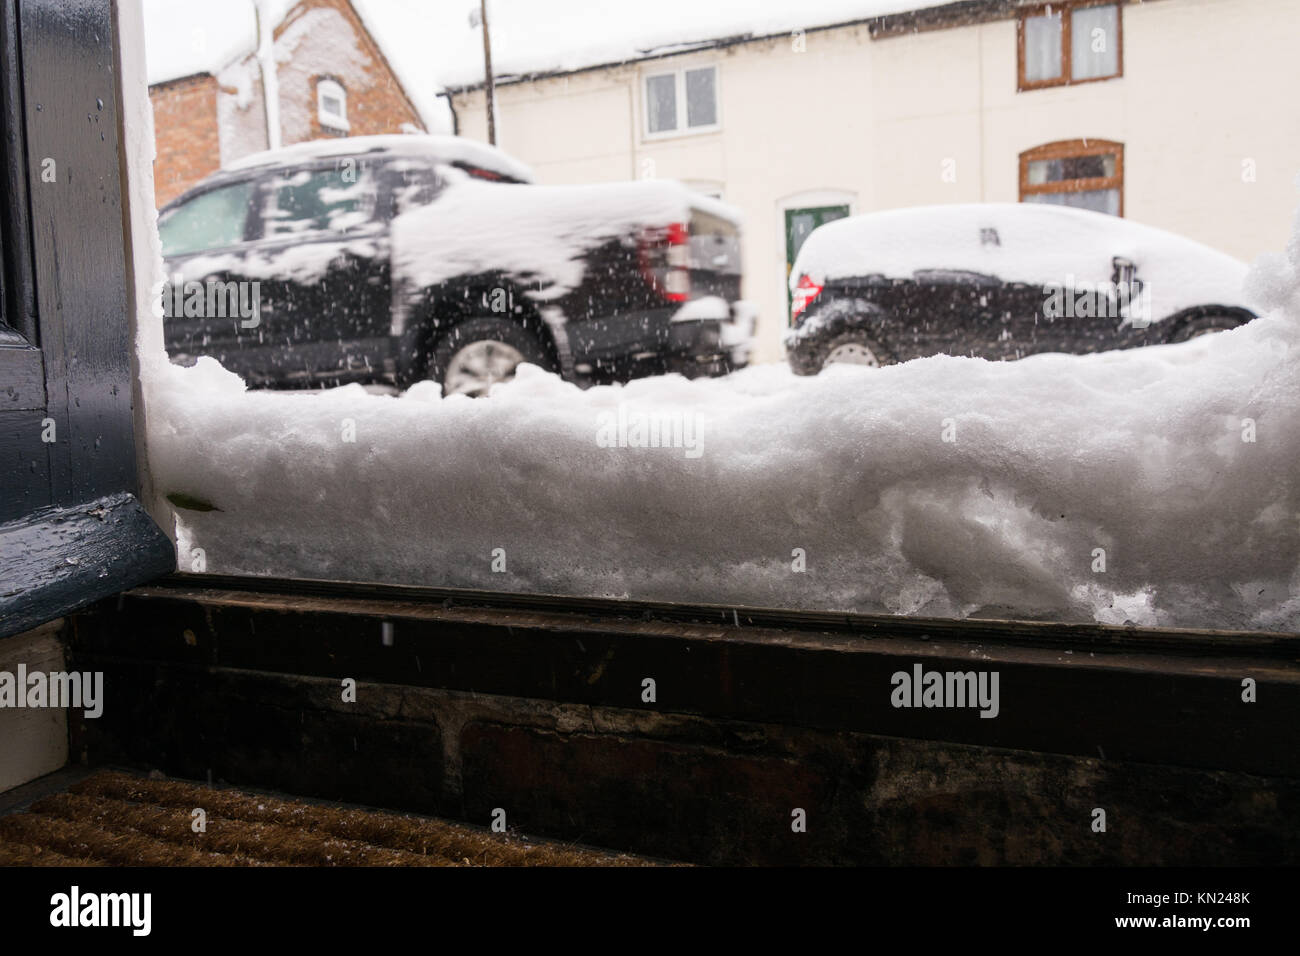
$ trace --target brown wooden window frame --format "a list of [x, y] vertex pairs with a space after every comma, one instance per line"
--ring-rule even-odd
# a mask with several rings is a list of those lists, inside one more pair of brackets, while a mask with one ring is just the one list
[[[1019, 92], [1062, 86], [1100, 82], [1120, 78], [1124, 75], [1123, 12], [1124, 2], [1120, 0], [1084, 0], [1077, 2], [1064, 1], [1057, 3], [1047, 3], [1023, 9], [1019, 15], [1017, 23], [1017, 51], [1018, 55], [1017, 76]], [[1116, 72], [1111, 75], [1081, 79], [1073, 79], [1071, 58], [1072, 44], [1072, 14], [1075, 10], [1100, 6], [1115, 6], [1117, 11], [1116, 22]], [[1026, 21], [1031, 18], [1048, 14], [1048, 10], [1061, 13], [1062, 28], [1061, 35], [1061, 75], [1056, 78], [1029, 82], [1025, 73], [1026, 59], [1025, 55]]]
[[[1025, 202], [1027, 196], [1057, 193], [1084, 192], [1098, 190], [1117, 189], [1119, 197], [1119, 217], [1124, 216], [1124, 145], [1120, 142], [1097, 139], [1077, 139], [1047, 143], [1019, 153], [1019, 185], [1020, 201]], [[1029, 184], [1028, 177], [1030, 163], [1034, 161], [1080, 157], [1094, 155], [1114, 155], [1116, 159], [1114, 176], [1072, 179], [1040, 184]]]

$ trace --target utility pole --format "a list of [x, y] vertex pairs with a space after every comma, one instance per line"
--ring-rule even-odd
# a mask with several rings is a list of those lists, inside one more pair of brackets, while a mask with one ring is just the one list
[[496, 145], [495, 116], [495, 93], [493, 72], [491, 58], [491, 48], [487, 10], [487, 0], [480, 0], [480, 11], [483, 34], [483, 44], [484, 48], [486, 105], [487, 115], [488, 143]]

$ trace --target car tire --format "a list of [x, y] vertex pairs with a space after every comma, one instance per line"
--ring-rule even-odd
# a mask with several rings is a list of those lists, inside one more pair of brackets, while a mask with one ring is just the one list
[[873, 366], [893, 364], [897, 359], [883, 344], [874, 330], [886, 322], [886, 313], [877, 306], [860, 299], [842, 299], [827, 304], [808, 318], [823, 328], [821, 332], [787, 348], [787, 357], [793, 371], [800, 375], [816, 375], [828, 364], [859, 364]]
[[1184, 342], [1200, 336], [1228, 330], [1238, 327], [1246, 321], [1242, 318], [1228, 313], [1215, 313], [1197, 316], [1180, 323], [1168, 339], [1169, 342]]
[[548, 371], [557, 371], [557, 366], [548, 349], [539, 336], [519, 322], [489, 317], [470, 318], [455, 325], [438, 340], [429, 363], [429, 377], [443, 384], [443, 395], [462, 394], [478, 397], [485, 396], [494, 384], [512, 379], [518, 365], [525, 362], [539, 366]]
[[820, 350], [820, 363], [819, 370], [833, 364], [846, 364], [879, 367], [893, 363], [893, 358], [876, 340], [862, 331], [854, 329], [840, 333], [824, 344]]

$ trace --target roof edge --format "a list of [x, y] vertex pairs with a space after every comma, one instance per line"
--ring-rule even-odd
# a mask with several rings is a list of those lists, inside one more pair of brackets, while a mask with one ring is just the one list
[[[907, 33], [936, 30], [1012, 17], [1023, 7], [1037, 4], [1043, 0], [951, 0], [946, 2], [909, 11], [858, 18], [804, 28], [804, 34], [815, 33], [866, 25], [872, 39], [882, 39]], [[518, 74], [498, 74], [494, 79], [497, 86], [513, 85], [592, 72], [669, 58], [693, 52], [722, 49], [745, 44], [789, 38], [789, 31], [759, 34], [742, 34], [684, 43], [662, 52], [646, 51], [645, 55], [598, 63], [578, 68], [540, 71]], [[485, 88], [485, 82], [479, 81], [471, 84], [447, 85], [444, 92], [454, 95], [477, 91]], [[1133, 0], [1115, 0], [1121, 4]]]

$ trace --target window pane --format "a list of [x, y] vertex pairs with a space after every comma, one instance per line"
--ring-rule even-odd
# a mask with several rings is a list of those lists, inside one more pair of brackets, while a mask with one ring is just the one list
[[792, 255], [796, 256], [801, 249], [804, 242], [816, 226], [813, 212], [801, 212], [790, 216], [790, 242]]
[[393, 194], [393, 214], [397, 215], [428, 204], [436, 198], [438, 183], [432, 171], [425, 166], [404, 162], [394, 163], [393, 169], [397, 176]]
[[1031, 161], [1028, 165], [1028, 183], [1032, 185], [1039, 185], [1047, 183], [1060, 181], [1063, 177], [1063, 162], [1059, 158], [1049, 160], [1039, 160]]
[[163, 255], [172, 256], [233, 245], [243, 240], [253, 188], [253, 181], [244, 181], [203, 193], [169, 213], [158, 222]]
[[709, 126], [717, 124], [716, 81], [716, 69], [711, 67], [702, 69], [688, 70], [685, 75], [687, 104], [687, 122], [689, 127]]
[[1030, 82], [1038, 82], [1061, 77], [1062, 43], [1062, 20], [1059, 11], [1048, 15], [1030, 17], [1025, 19], [1024, 67], [1025, 79]]
[[1086, 209], [1094, 211], [1119, 216], [1120, 198], [1118, 189], [1033, 194], [1025, 196], [1024, 201]]
[[1072, 38], [1071, 60], [1072, 78], [1076, 80], [1113, 76], [1118, 72], [1119, 37], [1118, 30], [1118, 7], [1112, 5], [1077, 9], [1072, 12], [1071, 34]]
[[367, 223], [372, 213], [374, 196], [373, 179], [368, 168], [351, 166], [310, 171], [304, 170], [288, 173], [273, 188], [264, 211], [266, 236], [280, 236], [322, 231], [342, 231]]
[[672, 74], [648, 77], [646, 82], [647, 100], [648, 128], [651, 133], [670, 131], [677, 128], [676, 109], [676, 77]]
[[1113, 153], [1095, 155], [1039, 160], [1033, 160], [1028, 165], [1028, 184], [1033, 185], [1087, 178], [1104, 178], [1114, 176], [1116, 172], [1117, 158]]
[[1074, 179], [1108, 177], [1115, 175], [1116, 167], [1116, 154], [1107, 153], [1097, 155], [1073, 157], [1063, 160], [1064, 179]]

